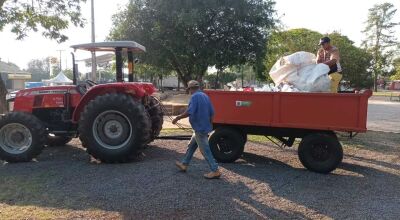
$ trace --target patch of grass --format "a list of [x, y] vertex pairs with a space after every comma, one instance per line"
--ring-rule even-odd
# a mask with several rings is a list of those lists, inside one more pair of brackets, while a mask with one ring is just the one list
[[400, 94], [400, 92], [390, 91], [381, 91], [379, 92], [373, 92], [373, 95], [376, 96], [382, 96], [386, 97], [395, 96], [399, 96]]
[[270, 139], [269, 141], [267, 137], [260, 135], [248, 135], [248, 141], [249, 141], [257, 143], [265, 144], [266, 143], [271, 143]]

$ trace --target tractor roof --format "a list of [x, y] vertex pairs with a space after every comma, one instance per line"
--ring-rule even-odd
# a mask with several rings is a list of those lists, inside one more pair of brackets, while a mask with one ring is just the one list
[[83, 44], [73, 45], [71, 47], [76, 50], [77, 49], [85, 50], [90, 51], [114, 51], [117, 49], [115, 48], [120, 48], [124, 51], [142, 52], [146, 52], [146, 48], [138, 43], [137, 43], [133, 41], [113, 41], [109, 42], [99, 42]]

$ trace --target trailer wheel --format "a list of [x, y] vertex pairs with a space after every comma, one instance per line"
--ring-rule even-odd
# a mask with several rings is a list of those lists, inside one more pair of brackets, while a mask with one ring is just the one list
[[0, 158], [8, 162], [26, 162], [30, 161], [34, 158], [41, 153], [45, 143], [46, 137], [46, 132], [44, 127], [41, 121], [31, 114], [19, 112], [11, 112], [4, 117], [0, 121]]
[[215, 158], [218, 162], [227, 163], [231, 163], [235, 161], [240, 158], [243, 153], [244, 149], [245, 142], [246, 142], [243, 134], [233, 129], [227, 128], [221, 128], [214, 131], [211, 135], [209, 139], [210, 148]]
[[132, 159], [149, 141], [151, 133], [150, 119], [144, 107], [141, 103], [135, 101], [131, 96], [124, 94], [118, 94], [114, 93], [100, 96], [89, 102], [81, 116], [79, 123], [78, 130], [80, 134], [80, 139], [87, 152], [95, 158], [107, 163], [126, 162]]
[[157, 136], [158, 137], [162, 129], [163, 123], [164, 122], [163, 118], [164, 114], [160, 103], [155, 97], [151, 96], [149, 96], [149, 104], [147, 110], [147, 111], [149, 114], [151, 120], [151, 124], [152, 134], [150, 142], [154, 140]]
[[320, 173], [329, 173], [337, 168], [337, 167], [341, 162], [343, 158], [343, 150], [341, 145], [339, 141], [333, 136], [329, 134], [319, 133], [311, 134], [303, 138], [299, 146], [298, 151], [299, 158], [304, 167], [312, 171]]
[[46, 141], [46, 145], [51, 147], [58, 146], [63, 146], [70, 142], [72, 139], [72, 137], [66, 136], [53, 135], [49, 134], [47, 137]]

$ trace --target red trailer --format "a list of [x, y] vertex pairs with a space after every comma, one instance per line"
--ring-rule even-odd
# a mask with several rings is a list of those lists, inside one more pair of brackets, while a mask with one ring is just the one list
[[366, 132], [368, 100], [372, 93], [369, 89], [358, 93], [351, 94], [345, 93], [295, 93], [273, 92], [239, 92], [217, 91], [206, 91], [214, 106], [216, 114], [213, 121], [215, 130], [210, 137], [210, 147], [216, 159], [221, 162], [234, 162], [242, 155], [248, 134], [271, 136], [279, 140], [285, 145], [291, 147], [297, 137], [301, 139], [298, 150], [299, 159], [306, 168], [315, 172], [328, 173], [334, 170], [341, 163], [343, 156], [342, 147], [334, 131], [350, 132]]

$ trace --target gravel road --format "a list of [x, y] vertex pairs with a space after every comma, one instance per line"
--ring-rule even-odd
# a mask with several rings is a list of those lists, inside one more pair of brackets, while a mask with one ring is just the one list
[[146, 150], [144, 155], [135, 162], [126, 164], [98, 164], [89, 162], [90, 158], [80, 146], [80, 141], [74, 140], [70, 146], [46, 148], [36, 162], [0, 165], [0, 218], [56, 219], [258, 219], [262, 218], [285, 219], [397, 219], [400, 215], [400, 134], [371, 132], [357, 136], [352, 142], [346, 142], [344, 163], [333, 174], [323, 175], [310, 172], [304, 169], [298, 161], [296, 149], [283, 149], [270, 145], [266, 146], [248, 142], [244, 157], [233, 164], [222, 164], [223, 178], [219, 180], [204, 180], [202, 174], [208, 171], [207, 167], [200, 154], [196, 154], [188, 173], [179, 173], [174, 166], [174, 160], [181, 157], [186, 147], [186, 141], [156, 141]]

